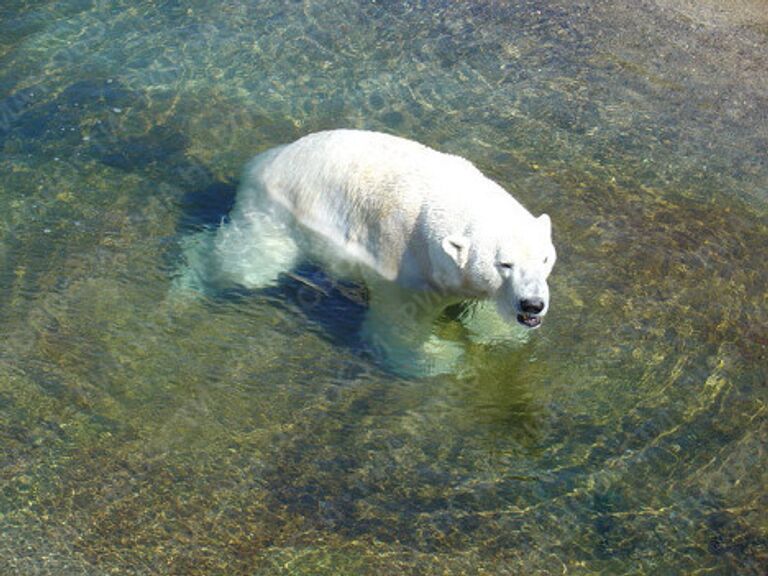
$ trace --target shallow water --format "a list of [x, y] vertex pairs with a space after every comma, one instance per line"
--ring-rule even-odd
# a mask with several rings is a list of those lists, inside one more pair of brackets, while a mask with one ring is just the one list
[[[768, 11], [761, 0], [685, 2], [312, 2], [73, 2], [2, 2], [0, 21], [0, 560], [2, 574], [644, 574], [762, 574], [768, 561], [766, 378], [768, 335], [765, 248], [768, 244]], [[334, 336], [362, 314], [354, 295], [318, 294], [290, 280], [270, 291], [180, 302], [169, 297], [183, 236], [225, 215], [243, 162], [257, 152], [317, 129], [355, 127], [390, 131], [469, 158], [532, 209], [552, 215], [559, 260], [551, 279], [552, 305], [544, 326], [527, 341], [469, 345], [465, 367], [456, 375], [417, 379], [395, 378]]]

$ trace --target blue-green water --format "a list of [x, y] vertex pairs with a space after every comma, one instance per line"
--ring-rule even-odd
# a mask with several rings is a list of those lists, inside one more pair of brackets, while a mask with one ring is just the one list
[[[0, 574], [763, 574], [768, 563], [767, 464], [768, 271], [768, 9], [762, 0], [517, 2], [25, 2], [5, 0], [0, 8]], [[339, 300], [312, 299], [291, 283], [270, 292], [183, 302], [168, 297], [184, 234], [225, 214], [242, 163], [256, 152], [332, 126], [387, 130], [469, 158], [534, 211], [552, 215], [559, 260], [551, 279], [552, 306], [544, 326], [526, 343], [470, 344], [460, 374], [410, 380], [394, 377], [329, 336], [327, 309]], [[442, 330], [459, 334], [458, 324], [445, 321]], [[360, 312], [350, 300], [342, 314]]]

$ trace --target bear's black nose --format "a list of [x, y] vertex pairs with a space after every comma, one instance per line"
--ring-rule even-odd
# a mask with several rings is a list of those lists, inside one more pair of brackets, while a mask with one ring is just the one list
[[520, 303], [521, 309], [522, 312], [530, 314], [538, 314], [544, 309], [545, 305], [543, 299], [539, 298], [528, 298], [526, 299], [522, 299]]

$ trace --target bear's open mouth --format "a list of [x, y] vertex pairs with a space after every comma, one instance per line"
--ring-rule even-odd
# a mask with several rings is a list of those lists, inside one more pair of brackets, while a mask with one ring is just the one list
[[525, 313], [519, 313], [517, 317], [518, 322], [529, 328], [536, 328], [540, 326], [541, 322], [541, 317], [536, 315], [532, 315]]

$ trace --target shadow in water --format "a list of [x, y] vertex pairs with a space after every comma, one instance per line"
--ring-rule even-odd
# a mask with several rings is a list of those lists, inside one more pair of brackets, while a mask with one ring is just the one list
[[237, 184], [232, 182], [223, 182], [219, 181], [184, 193], [179, 202], [180, 215], [178, 219], [177, 232], [181, 234], [190, 233], [208, 228], [217, 227], [227, 216], [234, 206], [237, 190]]
[[276, 286], [262, 289], [264, 293], [290, 303], [290, 307], [298, 311], [318, 329], [319, 334], [333, 344], [347, 348], [358, 354], [366, 354], [370, 352], [359, 337], [360, 330], [367, 308], [367, 292], [363, 284], [350, 281], [341, 281], [331, 277], [319, 266], [309, 261], [305, 261], [289, 272], [281, 275]]

